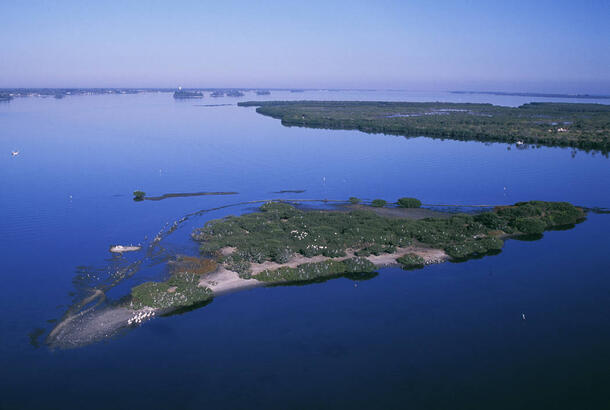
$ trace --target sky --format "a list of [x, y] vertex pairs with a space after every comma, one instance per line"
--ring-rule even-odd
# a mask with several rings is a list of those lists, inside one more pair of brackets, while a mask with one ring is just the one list
[[0, 87], [176, 87], [337, 88], [431, 90], [485, 90], [586, 93], [610, 93], [610, 1], [531, 1], [392, 1], [382, 0], [222, 1], [142, 1], [120, 0], [88, 1], [0, 0]]

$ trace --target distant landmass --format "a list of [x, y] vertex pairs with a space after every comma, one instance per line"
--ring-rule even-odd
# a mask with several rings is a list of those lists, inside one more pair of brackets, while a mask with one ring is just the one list
[[4, 88], [0, 90], [0, 95], [11, 97], [25, 97], [32, 96], [61, 98], [72, 95], [88, 95], [111, 94], [135, 94], [143, 92], [170, 92], [174, 89], [160, 88], [148, 88], [144, 89], [126, 88]]
[[[203, 92], [209, 92], [211, 97], [220, 97], [224, 96], [241, 97], [247, 91], [255, 92], [259, 95], [268, 95], [272, 92], [267, 89], [251, 88], [243, 88], [239, 89], [231, 88], [190, 88], [187, 90], [178, 90], [177, 93], [175, 88], [31, 88], [18, 87], [14, 88], [0, 88], [0, 101], [9, 101], [14, 98], [23, 97], [53, 97], [59, 99], [70, 96], [89, 95], [122, 94], [157, 93], [174, 93], [175, 98], [198, 98], [203, 97]], [[275, 91], [281, 90], [288, 91], [288, 89], [272, 89]], [[189, 93], [195, 93], [190, 96]]]
[[451, 93], [456, 94], [483, 94], [488, 95], [511, 96], [533, 97], [552, 98], [564, 98], [587, 99], [610, 99], [610, 95], [602, 95], [580, 94], [567, 94], [545, 93], [512, 92], [490, 91], [451, 91]]
[[239, 97], [244, 96], [244, 93], [238, 90], [229, 90], [226, 92], [226, 96], [231, 97]]
[[357, 130], [369, 133], [380, 133], [400, 135], [407, 137], [423, 136], [461, 140], [477, 140], [487, 142], [515, 143], [524, 148], [526, 144], [571, 147], [608, 153], [610, 149], [610, 105], [587, 103], [565, 103], [537, 102], [525, 104], [519, 107], [507, 107], [488, 104], [423, 102], [341, 101], [250, 101], [237, 103], [241, 107], [255, 106], [258, 113], [278, 119], [286, 126], [300, 126], [314, 128]]
[[199, 91], [191, 90], [180, 90], [182, 89], [175, 91], [172, 98], [179, 99], [203, 98], [203, 93]]

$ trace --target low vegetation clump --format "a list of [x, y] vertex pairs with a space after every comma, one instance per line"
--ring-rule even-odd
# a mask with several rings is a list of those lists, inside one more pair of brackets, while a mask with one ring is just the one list
[[397, 204], [399, 207], [406, 208], [420, 208], [422, 204], [421, 201], [415, 198], [404, 197], [399, 199], [398, 198]]
[[360, 203], [362, 201], [359, 198], [355, 197], [350, 197], [349, 200], [350, 203], [355, 205]]
[[[367, 246], [355, 252], [356, 256], [364, 256], [364, 257], [372, 255], [378, 256], [384, 253], [392, 253], [396, 252], [396, 245], [384, 245], [375, 243]], [[404, 247], [407, 244], [403, 244]]]
[[140, 190], [133, 191], [134, 201], [142, 201], [144, 198], [146, 194], [146, 193]]
[[209, 288], [199, 286], [199, 275], [190, 273], [173, 274], [166, 282], [146, 282], [133, 288], [132, 287], [130, 307], [134, 309], [140, 309], [146, 307], [157, 309], [176, 309], [191, 306], [209, 301], [213, 298], [213, 293]]
[[287, 267], [282, 267], [275, 270], [266, 270], [256, 275], [255, 279], [266, 282], [294, 282], [309, 281], [321, 278], [346, 274], [357, 273], [367, 273], [374, 272], [376, 268], [374, 264], [366, 259], [362, 258], [351, 258], [340, 261], [330, 260], [321, 262], [301, 264], [295, 268]]
[[387, 205], [387, 201], [386, 201], [382, 199], [375, 199], [371, 202], [371, 206], [376, 207], [383, 207]]
[[610, 149], [610, 106], [603, 104], [579, 103], [545, 103], [535, 102], [516, 107], [508, 107], [474, 103], [405, 102], [336, 101], [254, 101], [238, 103], [241, 106], [256, 106], [258, 113], [282, 120], [282, 125], [334, 129], [354, 129], [369, 133], [382, 133], [412, 137], [423, 136], [461, 140], [476, 140], [490, 142], [522, 143], [536, 145], [576, 147], [587, 150], [599, 150], [606, 155]]
[[[297, 254], [306, 257], [322, 256], [330, 258], [346, 257], [348, 251], [352, 251], [359, 257], [395, 252], [397, 248], [414, 245], [444, 250], [451, 258], [459, 260], [501, 250], [503, 245], [503, 238], [513, 235], [537, 233], [555, 227], [575, 224], [583, 219], [585, 214], [581, 209], [564, 202], [552, 202], [532, 201], [497, 208], [491, 211], [474, 215], [456, 214], [448, 218], [428, 218], [419, 220], [381, 216], [369, 210], [354, 210], [347, 212], [325, 211], [304, 211], [282, 202], [265, 203], [258, 212], [211, 221], [193, 233], [193, 238], [201, 242], [201, 252], [216, 259], [226, 267], [247, 278], [251, 276], [251, 264], [269, 261], [284, 263]], [[323, 268], [335, 273], [342, 270], [341, 266], [331, 264]], [[298, 277], [311, 275], [283, 268], [282, 275], [292, 272]], [[221, 250], [227, 246], [235, 249], [230, 255], [223, 256]], [[252, 276], [260, 281], [272, 274]]]
[[408, 253], [403, 256], [397, 259], [397, 262], [400, 263], [403, 269], [414, 269], [423, 267], [425, 264], [425, 259], [420, 256], [412, 253]]

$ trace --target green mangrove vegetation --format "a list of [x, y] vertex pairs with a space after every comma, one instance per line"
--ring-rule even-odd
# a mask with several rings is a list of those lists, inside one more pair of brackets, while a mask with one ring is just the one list
[[137, 190], [133, 192], [134, 199], [133, 197], [134, 202], [135, 201], [140, 201], [144, 200], [146, 194], [145, 192], [140, 190]]
[[320, 278], [345, 274], [368, 273], [373, 273], [376, 269], [374, 264], [366, 259], [357, 257], [343, 260], [342, 261], [330, 260], [319, 262], [301, 264], [294, 268], [288, 267], [283, 267], [273, 270], [264, 270], [256, 275], [256, 279], [265, 282], [300, 282], [311, 281]]
[[399, 207], [406, 208], [420, 208], [422, 204], [421, 201], [415, 198], [405, 197], [398, 199], [397, 204]]
[[[398, 249], [412, 245], [425, 248], [441, 249], [454, 260], [462, 260], [501, 250], [504, 238], [514, 235], [537, 234], [556, 227], [573, 225], [584, 219], [585, 214], [583, 210], [565, 202], [530, 201], [508, 206], [497, 207], [492, 211], [475, 214], [454, 214], [447, 218], [437, 218], [413, 219], [381, 216], [369, 210], [333, 211], [305, 211], [283, 202], [269, 202], [260, 207], [259, 212], [210, 221], [203, 227], [195, 230], [192, 235], [195, 240], [200, 241], [200, 249], [203, 254], [216, 258], [219, 262], [243, 277], [266, 281], [300, 281], [315, 278], [322, 275], [352, 272], [356, 269], [371, 269], [361, 258], [371, 255], [392, 254]], [[251, 275], [251, 263], [275, 262], [283, 265], [296, 255], [307, 257], [346, 258], [342, 260], [330, 260], [300, 265], [295, 268], [284, 267]], [[408, 267], [420, 265], [421, 260], [407, 255], [398, 262]], [[230, 254], [222, 251], [227, 249], [231, 249]], [[356, 258], [348, 256], [353, 252]]]
[[[210, 221], [192, 233], [192, 237], [200, 243], [200, 249], [206, 258], [180, 256], [170, 263], [170, 278], [163, 282], [146, 282], [132, 288], [128, 306], [133, 309], [151, 308], [167, 311], [174, 311], [211, 302], [214, 294], [210, 288], [202, 285], [201, 277], [217, 271], [219, 265], [238, 274], [243, 279], [255, 279], [265, 284], [284, 284], [326, 280], [336, 276], [367, 277], [374, 273], [379, 259], [398, 263], [405, 269], [416, 269], [434, 261], [426, 257], [426, 252], [437, 252], [457, 261], [499, 252], [502, 248], [505, 239], [512, 236], [539, 237], [545, 230], [571, 226], [583, 220], [586, 214], [582, 209], [565, 202], [530, 201], [497, 207], [491, 211], [474, 214], [455, 214], [419, 219], [409, 218], [409, 209], [403, 209], [404, 217], [384, 216], [364, 206], [337, 210], [302, 210], [284, 202], [268, 202], [262, 205], [257, 212]], [[411, 198], [401, 198], [404, 206], [416, 206], [420, 202]], [[252, 265], [266, 263], [253, 272]]]
[[199, 286], [199, 275], [192, 273], [178, 273], [173, 275], [166, 282], [145, 282], [131, 289], [131, 294], [130, 307], [134, 309], [140, 309], [146, 307], [157, 309], [175, 309], [182, 308], [210, 301], [213, 297], [213, 292], [207, 287]]
[[494, 106], [489, 104], [424, 102], [426, 103], [399, 102], [328, 101], [253, 101], [237, 103], [241, 106], [255, 106], [258, 113], [281, 120], [283, 125], [318, 128], [358, 130], [369, 133], [381, 133], [399, 135], [408, 137], [423, 136], [461, 140], [476, 140], [490, 142], [520, 143], [539, 145], [573, 147], [586, 150], [598, 150], [607, 155], [610, 145], [610, 106], [601, 104], [573, 103], [530, 103], [517, 107]]
[[425, 264], [425, 259], [420, 256], [413, 253], [408, 253], [396, 259], [398, 263], [400, 263], [403, 269], [414, 269], [423, 267]]
[[374, 207], [380, 208], [386, 206], [388, 202], [382, 199], [375, 199], [371, 202], [371, 206]]

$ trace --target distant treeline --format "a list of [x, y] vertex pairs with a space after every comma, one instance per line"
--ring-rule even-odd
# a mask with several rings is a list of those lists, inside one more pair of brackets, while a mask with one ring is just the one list
[[256, 106], [258, 113], [280, 119], [283, 125], [335, 129], [354, 129], [369, 133], [384, 133], [410, 137], [421, 136], [462, 140], [514, 143], [520, 142], [537, 145], [574, 147], [585, 150], [598, 150], [607, 155], [610, 145], [610, 105], [575, 103], [529, 103], [516, 108], [485, 104], [428, 102], [422, 103], [400, 102], [326, 101], [254, 101], [237, 103], [241, 106]]
[[518, 92], [487, 91], [451, 91], [451, 93], [456, 94], [479, 94], [488, 95], [511, 96], [533, 97], [552, 98], [563, 98], [586, 99], [610, 99], [610, 95], [603, 95], [581, 94], [568, 94], [546, 93]]

